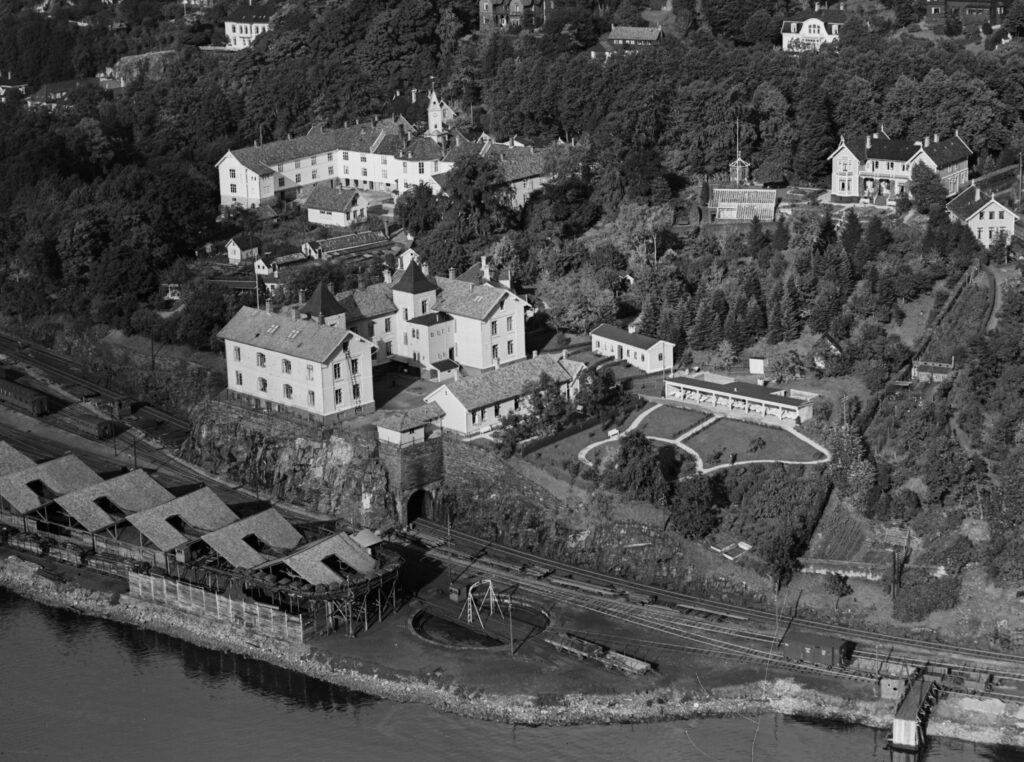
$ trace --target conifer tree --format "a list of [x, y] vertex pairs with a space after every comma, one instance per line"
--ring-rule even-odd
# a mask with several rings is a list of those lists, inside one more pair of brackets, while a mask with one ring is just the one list
[[861, 241], [863, 230], [858, 216], [853, 208], [849, 208], [844, 215], [843, 230], [841, 237], [841, 242], [844, 250], [851, 256], [856, 252], [857, 248]]
[[704, 300], [698, 307], [696, 316], [689, 332], [689, 343], [692, 348], [700, 350], [709, 349], [715, 346], [720, 339], [720, 329], [717, 316], [710, 300]]
[[777, 302], [774, 303], [769, 312], [767, 330], [764, 338], [771, 344], [776, 344], [782, 341], [784, 337], [784, 332], [780, 316], [781, 304]]
[[767, 329], [767, 321], [764, 310], [759, 301], [754, 298], [749, 298], [746, 305], [745, 316], [746, 329], [751, 342], [764, 335]]
[[801, 304], [798, 290], [792, 277], [787, 281], [781, 308], [781, 313], [780, 317], [783, 330], [783, 336], [785, 340], [793, 340], [798, 339], [802, 331], [802, 321], [800, 315]]
[[777, 253], [788, 248], [790, 239], [788, 226], [785, 220], [781, 220], [777, 222], [772, 238], [772, 247]]

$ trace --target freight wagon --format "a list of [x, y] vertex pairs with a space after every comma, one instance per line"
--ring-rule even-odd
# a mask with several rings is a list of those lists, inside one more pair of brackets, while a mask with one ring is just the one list
[[853, 656], [856, 647], [856, 643], [827, 636], [816, 636], [812, 634], [794, 634], [785, 636], [779, 644], [779, 650], [788, 660], [831, 668], [842, 669], [848, 666]]
[[0, 379], [0, 403], [37, 417], [45, 415], [50, 411], [50, 400], [45, 394], [8, 379]]

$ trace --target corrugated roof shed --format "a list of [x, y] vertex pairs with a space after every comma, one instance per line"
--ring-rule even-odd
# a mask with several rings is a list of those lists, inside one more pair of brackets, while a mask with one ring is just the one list
[[343, 571], [343, 566], [351, 569], [355, 574], [364, 575], [373, 573], [376, 569], [376, 562], [368, 552], [348, 535], [342, 533], [314, 542], [280, 560], [304, 580], [312, 584], [327, 584], [345, 582], [346, 576], [330, 567], [336, 563], [339, 571]]
[[124, 514], [134, 513], [169, 502], [174, 496], [142, 470], [136, 469], [120, 476], [68, 493], [56, 499], [58, 505], [90, 532], [97, 532], [119, 522], [121, 517], [110, 511], [115, 508]]
[[635, 41], [656, 41], [662, 37], [662, 30], [660, 26], [652, 27], [626, 26], [619, 26], [613, 25], [608, 35], [608, 39], [612, 41], [622, 41], [626, 42]]
[[797, 408], [810, 404], [810, 401], [796, 397], [787, 396], [786, 390], [763, 386], [732, 380], [726, 383], [717, 383], [703, 379], [685, 375], [679, 375], [668, 379], [668, 383], [674, 382], [711, 392], [717, 392], [746, 397], [757, 401]]
[[429, 422], [440, 419], [444, 414], [443, 410], [434, 403], [428, 403], [417, 407], [391, 413], [378, 420], [376, 425], [382, 428], [400, 432], [409, 431], [420, 427]]
[[308, 209], [320, 210], [343, 213], [349, 211], [355, 203], [359, 195], [356, 190], [349, 188], [333, 188], [328, 185], [320, 184], [315, 187], [307, 199], [306, 204]]
[[[202, 536], [203, 541], [219, 555], [236, 568], [250, 569], [272, 559], [278, 552], [285, 553], [294, 549], [302, 542], [302, 536], [283, 516], [274, 509], [269, 509]], [[253, 535], [268, 552], [259, 551], [243, 539]]]
[[718, 210], [720, 219], [724, 217], [722, 210], [729, 209], [735, 209], [735, 219], [742, 220], [752, 220], [755, 215], [762, 221], [770, 221], [774, 219], [777, 196], [776, 189], [730, 188], [714, 188], [708, 208]]
[[25, 514], [40, 507], [47, 500], [31, 489], [28, 484], [39, 481], [52, 496], [63, 495], [90, 485], [102, 483], [102, 479], [75, 455], [68, 455], [10, 474], [0, 477], [0, 495], [16, 513]]
[[0, 476], [4, 476], [28, 469], [32, 468], [36, 465], [34, 461], [6, 442], [0, 439]]
[[161, 551], [169, 551], [193, 539], [185, 535], [168, 521], [174, 517], [179, 517], [187, 526], [195, 529], [196, 536], [222, 528], [237, 521], [238, 517], [210, 488], [206, 486], [163, 504], [128, 516], [128, 521], [136, 527], [142, 535]]
[[425, 398], [429, 402], [447, 390], [469, 411], [474, 410], [514, 398], [522, 394], [526, 386], [537, 381], [543, 372], [559, 383], [572, 382], [586, 367], [584, 363], [561, 358], [556, 355], [541, 355], [534, 358], [504, 365], [493, 371], [463, 378], [444, 384]]

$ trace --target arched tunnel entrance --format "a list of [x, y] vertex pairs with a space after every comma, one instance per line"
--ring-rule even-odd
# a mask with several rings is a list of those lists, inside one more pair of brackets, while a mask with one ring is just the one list
[[411, 523], [420, 518], [433, 519], [433, 498], [431, 493], [424, 489], [419, 489], [411, 494], [407, 501], [406, 510], [406, 524]]

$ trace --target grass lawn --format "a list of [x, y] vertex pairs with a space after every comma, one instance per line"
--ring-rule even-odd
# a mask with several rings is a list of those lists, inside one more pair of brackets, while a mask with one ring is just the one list
[[666, 405], [646, 417], [641, 423], [639, 427], [645, 435], [670, 439], [674, 439], [711, 416], [707, 413], [684, 408], [670, 407]]
[[[684, 442], [700, 454], [705, 467], [730, 463], [734, 454], [736, 462], [759, 460], [784, 460], [802, 462], [814, 461], [823, 457], [821, 453], [784, 429], [729, 419], [722, 419], [712, 424]], [[764, 441], [765, 445], [752, 452], [752, 441], [759, 438]], [[713, 457], [716, 453], [721, 453], [717, 460]]]
[[607, 438], [606, 432], [599, 426], [595, 426], [555, 442], [532, 453], [527, 457], [527, 461], [543, 467], [567, 479], [573, 478], [565, 469], [570, 464], [578, 461], [578, 454], [584, 447]]

